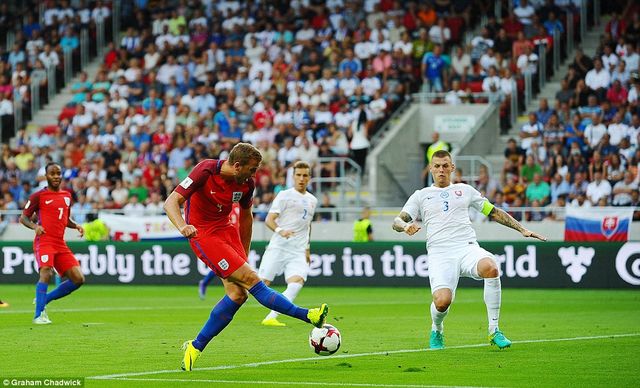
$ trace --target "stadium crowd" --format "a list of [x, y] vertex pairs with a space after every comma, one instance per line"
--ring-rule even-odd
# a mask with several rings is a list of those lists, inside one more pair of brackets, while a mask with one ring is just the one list
[[[371, 135], [379, 128], [382, 119], [420, 87], [423, 56], [446, 47], [451, 39], [458, 39], [471, 14], [471, 2], [439, 2], [437, 6], [421, 2], [405, 5], [398, 1], [332, 1], [328, 2], [180, 1], [147, 1], [125, 2], [122, 9], [124, 30], [119, 41], [111, 42], [95, 80], [84, 73], [71, 85], [72, 97], [56, 125], [42, 127], [32, 132], [18, 131], [13, 142], [3, 144], [1, 174], [4, 209], [22, 208], [29, 192], [45, 184], [41, 168], [51, 159], [64, 166], [66, 188], [75, 193], [77, 210], [121, 208], [140, 213], [157, 211], [167, 194], [203, 157], [224, 158], [233, 144], [244, 140], [260, 147], [266, 161], [257, 176], [256, 202], [258, 216], [263, 217], [275, 193], [287, 185], [287, 167], [300, 158], [316, 166], [319, 157], [351, 155], [363, 169]], [[78, 33], [87, 17], [109, 17], [109, 2], [49, 1], [41, 22], [28, 12], [29, 23], [18, 25], [5, 4], [2, 8], [3, 29], [16, 29], [15, 45], [10, 53], [3, 53], [0, 80], [0, 112], [8, 115], [13, 92], [29, 96], [25, 83], [33, 82], [38, 67], [59, 65], [61, 51], [78, 45]], [[322, 175], [334, 176], [338, 173], [335, 161], [319, 165]], [[455, 25], [456, 36], [452, 37], [446, 22]]]
[[[550, 34], [556, 29], [565, 33], [565, 9], [576, 9], [571, 1], [519, 2], [499, 23], [493, 16], [467, 47], [462, 37], [481, 14], [494, 14], [485, 2], [446, 0], [405, 2], [385, 0], [275, 1], [138, 1], [122, 3], [122, 31], [118, 40], [110, 43], [102, 65], [93, 80], [84, 72], [70, 87], [73, 95], [56, 123], [29, 131], [20, 129], [10, 143], [3, 138], [0, 165], [0, 208], [21, 209], [32, 191], [46, 184], [42, 168], [50, 159], [63, 165], [66, 188], [74, 194], [74, 212], [82, 223], [85, 211], [121, 208], [132, 214], [154, 214], [161, 210], [164, 199], [202, 158], [224, 158], [235, 143], [246, 140], [260, 148], [265, 162], [256, 176], [256, 216], [263, 219], [275, 193], [290, 185], [287, 167], [300, 158], [311, 163], [323, 176], [336, 177], [336, 162], [318, 162], [318, 158], [350, 155], [364, 168], [370, 138], [387, 116], [418, 89], [447, 93], [442, 101], [452, 104], [472, 102], [473, 91], [484, 91], [501, 104], [501, 126], [507, 131], [510, 102], [515, 79], [520, 90], [523, 72], [537, 72], [537, 45], [544, 44], [548, 51], [554, 43]], [[602, 196], [590, 196], [586, 186], [606, 181], [612, 190], [603, 197], [614, 204], [637, 204], [638, 127], [637, 91], [632, 74], [638, 68], [638, 15], [627, 26], [622, 18], [613, 18], [595, 62], [579, 52], [553, 107], [543, 102], [522, 131], [522, 138], [510, 143], [503, 173], [499, 180], [483, 172], [478, 183], [489, 199], [503, 206], [545, 206], [562, 200], [598, 204]], [[28, 102], [30, 82], [43, 82], [43, 70], [52, 65], [60, 69], [63, 50], [77, 50], [80, 29], [111, 17], [109, 1], [48, 1], [42, 21], [35, 14], [13, 15], [5, 2], [0, 7], [0, 29], [16, 31], [13, 49], [0, 54], [0, 118], [11, 118], [15, 93]], [[632, 189], [617, 196], [614, 186], [628, 179], [616, 172], [630, 168]], [[565, 185], [585, 187], [566, 191]], [[525, 215], [531, 219], [542, 218], [532, 213]]]
[[[499, 180], [483, 172], [478, 183], [488, 197], [503, 208], [527, 206], [540, 209], [524, 213], [514, 212], [516, 218], [529, 220], [562, 219], [563, 212], [544, 210], [545, 206], [553, 207], [578, 206], [640, 206], [638, 189], [640, 181], [638, 170], [640, 163], [640, 110], [638, 106], [638, 95], [640, 91], [640, 77], [638, 73], [640, 38], [640, 19], [637, 7], [631, 7], [624, 16], [614, 12], [606, 27], [595, 56], [590, 58], [578, 49], [554, 101], [541, 98], [538, 110], [528, 113], [528, 121], [520, 128], [518, 138], [510, 138], [504, 152], [505, 160]], [[525, 29], [518, 31], [518, 38], [513, 44], [513, 50], [521, 44], [525, 46], [525, 53], [536, 44], [536, 35], [526, 35], [526, 24], [520, 19]], [[542, 24], [531, 31], [549, 29], [549, 23], [556, 24], [553, 11], [541, 7], [535, 12]], [[520, 57], [512, 56], [520, 70]], [[634, 219], [640, 219], [640, 213], [636, 212]], [[518, 7], [513, 11], [518, 14]]]

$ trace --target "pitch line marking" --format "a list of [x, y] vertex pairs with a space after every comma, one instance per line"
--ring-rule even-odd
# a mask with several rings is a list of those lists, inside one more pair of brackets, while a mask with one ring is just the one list
[[249, 381], [227, 380], [216, 380], [208, 379], [204, 380], [194, 379], [161, 379], [139, 378], [115, 378], [110, 380], [125, 381], [161, 382], [186, 382], [190, 383], [194, 382], [209, 383], [247, 384], [263, 384], [286, 385], [293, 385], [298, 386], [302, 385], [321, 386], [339, 386], [362, 387], [381, 387], [404, 388], [489, 388], [491, 387], [467, 386], [431, 385], [403, 384], [380, 384], [362, 383], [310, 382], [274, 381]]
[[[176, 310], [205, 310], [209, 311], [214, 305], [201, 304], [203, 305], [181, 306], [145, 306], [135, 307], [131, 306], [111, 307], [73, 308], [69, 308], [51, 309], [50, 312], [59, 313], [95, 312], [126, 311], [154, 311], [159, 309]], [[364, 302], [356, 302], [340, 303], [339, 306], [385, 305], [428, 305], [427, 301], [413, 302], [408, 301], [400, 302], [389, 301], [387, 302]], [[33, 314], [34, 309], [6, 310], [0, 311], [0, 315], [7, 314]], [[266, 308], [257, 302], [243, 305], [242, 309], [253, 308]], [[457, 304], [473, 303], [477, 305], [477, 301], [456, 301]]]
[[[424, 348], [420, 349], [407, 349], [386, 351], [362, 353], [333, 355], [330, 357], [312, 357], [278, 360], [266, 361], [234, 365], [223, 365], [193, 369], [196, 371], [208, 371], [234, 369], [249, 367], [257, 367], [267, 365], [311, 361], [319, 361], [383, 355], [435, 351], [443, 351]], [[552, 342], [576, 341], [614, 338], [635, 337], [640, 336], [640, 333], [628, 333], [624, 334], [618, 334], [594, 336], [585, 336], [550, 339], [538, 339], [513, 341], [514, 344], [543, 343]], [[88, 379], [97, 379], [112, 380], [136, 376], [143, 376], [172, 373], [177, 373], [181, 371], [178, 368], [170, 370], [162, 370], [143, 372], [137, 372], [116, 374], [93, 376], [85, 377]], [[452, 349], [465, 349], [490, 346], [487, 342], [479, 344], [472, 344], [452, 346], [448, 346], [443, 350]]]

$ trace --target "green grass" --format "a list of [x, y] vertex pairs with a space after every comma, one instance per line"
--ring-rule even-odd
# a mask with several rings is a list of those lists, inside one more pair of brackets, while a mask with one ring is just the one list
[[[193, 338], [208, 317], [210, 309], [223, 293], [220, 287], [211, 288], [206, 302], [198, 301], [196, 287], [156, 286], [86, 286], [69, 297], [52, 303], [48, 308], [53, 325], [37, 326], [31, 324], [34, 287], [30, 285], [3, 285], [0, 297], [12, 303], [10, 308], [0, 310], [0, 378], [25, 377], [85, 377], [86, 387], [122, 387], [240, 386], [278, 387], [299, 385], [352, 386], [431, 386], [584, 387], [588, 386], [625, 387], [640, 386], [640, 295], [639, 291], [543, 290], [504, 289], [501, 328], [514, 343], [512, 348], [501, 351], [486, 345], [486, 313], [480, 288], [459, 290], [445, 325], [446, 349], [441, 351], [417, 351], [426, 348], [430, 328], [428, 288], [304, 288], [296, 302], [301, 305], [314, 307], [325, 300], [331, 307], [329, 322], [340, 329], [343, 339], [341, 350], [331, 357], [315, 356], [307, 344], [310, 326], [286, 317], [281, 320], [289, 325], [284, 328], [268, 328], [258, 324], [267, 312], [252, 299], [239, 311], [231, 325], [208, 346], [191, 374], [179, 371], [182, 341]], [[171, 372], [125, 377], [138, 380], [96, 380], [88, 377], [113, 374], [158, 371]], [[607, 336], [603, 338], [540, 342], [517, 342], [595, 336]], [[244, 364], [277, 360], [293, 361], [254, 366]], [[636, 334], [628, 337], [611, 337], [615, 334]]]

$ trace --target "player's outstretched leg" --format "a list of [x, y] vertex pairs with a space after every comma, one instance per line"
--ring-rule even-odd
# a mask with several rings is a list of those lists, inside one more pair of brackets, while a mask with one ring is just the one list
[[64, 275], [68, 278], [66, 281], [62, 282], [51, 292], [46, 294], [46, 305], [52, 301], [65, 297], [79, 288], [84, 284], [85, 279], [83, 275], [79, 266], [75, 266], [70, 269], [66, 271]]
[[285, 296], [267, 286], [261, 281], [259, 281], [248, 290], [256, 299], [260, 303], [264, 306], [278, 312], [304, 321], [310, 323], [316, 327], [321, 327], [325, 322], [329, 310], [327, 304], [322, 304], [319, 308], [311, 309], [300, 308], [287, 299]]
[[[302, 288], [303, 286], [303, 282], [302, 278], [298, 277], [299, 281], [289, 281], [287, 284], [287, 288], [282, 293], [289, 301], [293, 302]], [[261, 323], [266, 326], [282, 327], [287, 325], [277, 320], [279, 313], [273, 310], [271, 310]]]
[[59, 286], [50, 292], [46, 294], [46, 304], [50, 303], [51, 301], [59, 299], [69, 294], [78, 289], [81, 285], [76, 284], [70, 280], [65, 280], [67, 281], [61, 282]]
[[210, 271], [203, 279], [199, 281], [198, 290], [200, 299], [203, 300], [205, 299], [206, 290], [209, 284], [216, 276], [214, 272]]
[[232, 282], [242, 287], [252, 294], [259, 303], [268, 308], [311, 324], [317, 327], [321, 327], [325, 322], [329, 310], [327, 304], [322, 304], [319, 308], [311, 309], [302, 308], [295, 305], [280, 293], [270, 288], [259, 278], [257, 274], [246, 262], [227, 278], [227, 281]]
[[9, 303], [5, 302], [1, 300], [0, 301], [0, 308], [5, 308], [10, 306]]

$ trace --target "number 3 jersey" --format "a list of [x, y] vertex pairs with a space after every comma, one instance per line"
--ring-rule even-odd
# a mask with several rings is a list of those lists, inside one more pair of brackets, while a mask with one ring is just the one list
[[35, 213], [39, 219], [35, 222], [42, 226], [46, 232], [42, 235], [35, 238], [42, 242], [49, 242], [64, 243], [64, 234], [69, 218], [71, 202], [71, 194], [67, 191], [62, 190], [58, 191], [52, 191], [47, 188], [41, 190], [32, 194], [27, 202], [23, 211], [23, 215], [29, 218]]
[[308, 192], [302, 194], [293, 188], [278, 192], [268, 213], [278, 213], [277, 225], [285, 230], [292, 230], [294, 233], [288, 240], [276, 233], [273, 234], [269, 245], [275, 247], [285, 250], [294, 251], [305, 251], [309, 241], [309, 233], [310, 225], [314, 216], [317, 203], [317, 198]]
[[493, 208], [492, 204], [470, 185], [459, 183], [442, 188], [433, 185], [414, 192], [407, 201], [402, 210], [411, 216], [414, 220], [418, 218], [422, 219], [427, 235], [427, 249], [445, 249], [477, 242], [475, 232], [471, 225], [468, 208], [472, 207], [487, 216]]

